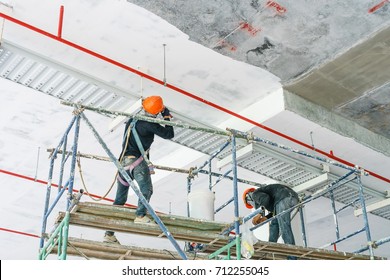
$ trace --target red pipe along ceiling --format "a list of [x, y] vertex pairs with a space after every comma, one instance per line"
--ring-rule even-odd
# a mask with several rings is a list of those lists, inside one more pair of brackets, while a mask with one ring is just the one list
[[[314, 148], [310, 145], [300, 141], [292, 137], [275, 130], [236, 113], [219, 105], [204, 99], [191, 93], [154, 77], [146, 74], [103, 55], [64, 39], [61, 37], [62, 19], [60, 18], [59, 24], [61, 25], [58, 32], [59, 36], [50, 33], [26, 23], [3, 13], [0, 13], [0, 17], [38, 33], [88, 54], [140, 76], [158, 84], [162, 85], [172, 90], [196, 100], [223, 112], [249, 123], [297, 144], [308, 149], [312, 150], [329, 158], [349, 166], [354, 167], [356, 165], [341, 158], [337, 157], [330, 153]], [[390, 183], [390, 179], [384, 177], [380, 175], [365, 169], [370, 175], [388, 183]], [[61, 17], [63, 16], [63, 7], [61, 7], [60, 16]]]

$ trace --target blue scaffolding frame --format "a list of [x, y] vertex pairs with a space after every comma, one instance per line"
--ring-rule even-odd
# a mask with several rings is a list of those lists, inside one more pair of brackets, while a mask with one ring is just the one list
[[[77, 203], [82, 195], [82, 191], [77, 195], [73, 195], [74, 176], [77, 153], [77, 147], [81, 119], [86, 123], [99, 143], [103, 148], [122, 176], [129, 184], [135, 193], [146, 207], [153, 218], [181, 257], [186, 261], [187, 257], [172, 235], [125, 171], [83, 112], [85, 109], [105, 114], [118, 115], [164, 124], [212, 133], [227, 136], [228, 140], [216, 151], [210, 157], [201, 167], [191, 170], [187, 179], [187, 192], [191, 192], [191, 181], [197, 173], [209, 174], [209, 186], [210, 190], [224, 178], [232, 179], [233, 183], [233, 197], [218, 208], [215, 213], [221, 210], [232, 202], [234, 203], [234, 221], [232, 226], [224, 233], [227, 234], [234, 229], [235, 236], [234, 240], [210, 256], [212, 258], [225, 251], [230, 255], [231, 248], [236, 246], [236, 260], [241, 258], [240, 225], [252, 218], [263, 210], [259, 209], [244, 217], [240, 217], [238, 203], [238, 182], [258, 186], [264, 185], [237, 178], [236, 138], [242, 138], [248, 141], [262, 143], [339, 167], [347, 170], [348, 173], [331, 183], [324, 189], [303, 199], [298, 205], [286, 210], [258, 225], [251, 228], [252, 231], [278, 217], [297, 208], [300, 210], [303, 242], [305, 247], [307, 247], [306, 233], [302, 211], [302, 207], [307, 203], [322, 196], [326, 193], [330, 193], [335, 220], [336, 236], [337, 240], [324, 246], [329, 246], [340, 242], [364, 231], [367, 239], [367, 246], [357, 251], [358, 253], [369, 250], [370, 258], [374, 258], [373, 249], [382, 244], [390, 242], [390, 236], [374, 242], [372, 241], [364, 197], [364, 191], [360, 176], [368, 174], [358, 167], [351, 167], [323, 157], [309, 154], [263, 138], [257, 137], [252, 134], [228, 128], [226, 132], [222, 131], [154, 119], [143, 116], [105, 110], [71, 103], [63, 101], [63, 104], [75, 107], [74, 115], [60, 142], [51, 154], [49, 173], [44, 210], [40, 243], [39, 259], [45, 259], [54, 247], [58, 247], [58, 259], [66, 259], [67, 244], [70, 212]], [[333, 190], [355, 179], [359, 186], [359, 199], [363, 211], [364, 227], [357, 231], [344, 237], [340, 237], [337, 214], [350, 205], [345, 206], [337, 211], [334, 201]], [[56, 227], [50, 235], [46, 234], [47, 220], [53, 209], [67, 189], [67, 205], [64, 219]], [[229, 145], [231, 146], [232, 162], [232, 168], [223, 174], [211, 172], [211, 161]], [[60, 169], [60, 175], [58, 187], [58, 193], [51, 205], [50, 200], [53, 177], [54, 162], [62, 146], [63, 150]], [[64, 166], [71, 155], [70, 177], [63, 187]], [[66, 153], [68, 136], [73, 127], [74, 131], [73, 143], [70, 153]], [[211, 176], [219, 177], [213, 185]], [[189, 216], [189, 208], [187, 204], [187, 213]], [[207, 165], [209, 170], [204, 169]], [[227, 175], [232, 172], [232, 176]], [[351, 180], [350, 176], [354, 176]]]

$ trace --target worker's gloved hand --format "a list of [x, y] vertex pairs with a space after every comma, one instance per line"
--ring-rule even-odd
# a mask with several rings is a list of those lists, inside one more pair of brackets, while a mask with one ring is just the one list
[[267, 220], [267, 217], [265, 217], [260, 214], [259, 214], [255, 216], [254, 216], [252, 220], [252, 224], [255, 225], [257, 225]]
[[168, 108], [166, 107], [164, 107], [163, 112], [162, 110], [161, 114], [165, 120], [166, 119], [172, 118], [172, 117]]

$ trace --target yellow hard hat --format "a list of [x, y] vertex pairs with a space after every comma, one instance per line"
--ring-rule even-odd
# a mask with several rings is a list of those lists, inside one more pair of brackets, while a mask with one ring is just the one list
[[149, 113], [153, 115], [157, 115], [159, 113], [163, 111], [164, 107], [163, 101], [161, 97], [159, 96], [150, 96], [144, 99], [143, 98], [142, 105], [144, 110]]

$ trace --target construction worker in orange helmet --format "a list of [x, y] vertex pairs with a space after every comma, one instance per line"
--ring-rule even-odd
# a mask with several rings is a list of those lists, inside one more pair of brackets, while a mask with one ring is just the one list
[[[131, 117], [126, 123], [122, 146], [122, 151], [120, 157], [122, 165], [132, 180], [136, 181], [142, 194], [149, 203], [153, 192], [153, 187], [151, 177], [151, 169], [149, 163], [150, 148], [154, 140], [154, 136], [156, 135], [164, 139], [172, 139], [174, 136], [174, 130], [172, 126], [168, 125], [161, 125], [157, 123], [150, 122], [143, 120], [133, 120]], [[163, 103], [161, 96], [150, 96], [142, 100], [142, 106], [146, 116], [155, 118], [160, 114], [165, 121], [169, 121], [172, 117], [168, 108]], [[117, 181], [117, 190], [114, 205], [124, 205], [128, 199], [129, 183], [123, 178], [121, 174], [118, 174]], [[139, 198], [136, 213], [136, 217], [133, 223], [151, 224], [155, 224], [147, 215], [147, 208]], [[104, 242], [120, 244], [115, 236], [113, 231], [106, 231], [104, 238]]]
[[[247, 208], [253, 208], [257, 209], [263, 207], [270, 213], [266, 216], [258, 215], [253, 218], [252, 223], [256, 225], [275, 215], [280, 213], [297, 205], [299, 201], [297, 193], [289, 187], [281, 184], [269, 184], [256, 189], [252, 188], [245, 191], [242, 197]], [[277, 217], [270, 222], [269, 232], [269, 242], [276, 242], [281, 234], [285, 244], [290, 244], [295, 245], [295, 241], [292, 230], [291, 225], [290, 211], [282, 215]]]

